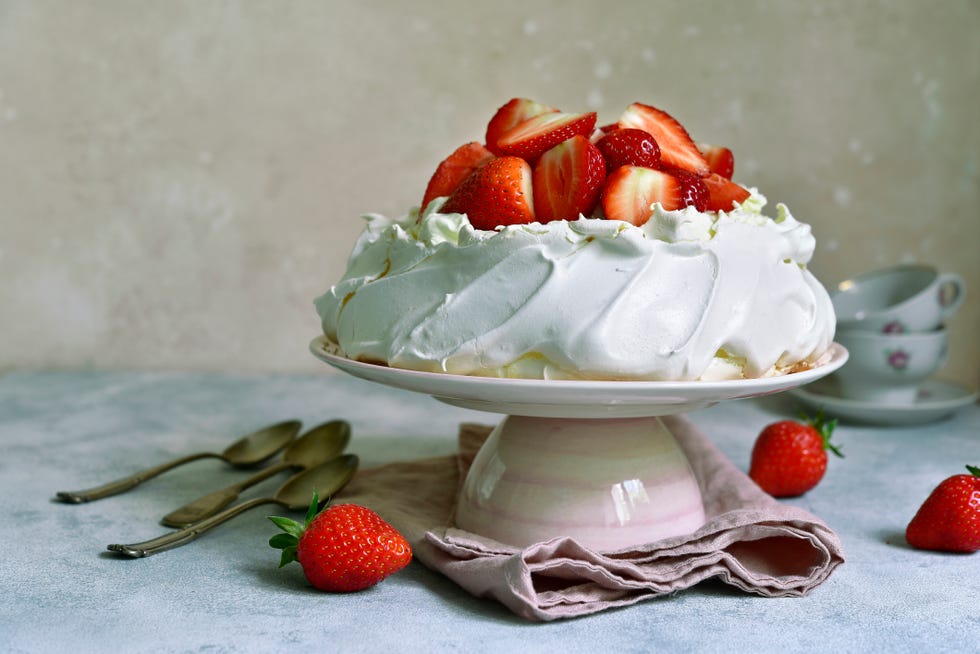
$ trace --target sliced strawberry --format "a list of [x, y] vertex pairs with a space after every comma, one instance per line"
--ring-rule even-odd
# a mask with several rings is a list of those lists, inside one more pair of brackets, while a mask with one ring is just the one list
[[488, 124], [485, 139], [487, 149], [497, 156], [504, 154], [497, 146], [497, 142], [506, 131], [529, 119], [542, 114], [558, 112], [558, 109], [524, 98], [515, 98], [499, 108]]
[[620, 127], [618, 123], [612, 123], [610, 124], [604, 125], [598, 128], [604, 134], [609, 134], [614, 131], [618, 130]]
[[648, 221], [653, 212], [652, 207], [653, 203], [659, 203], [667, 210], [682, 209], [687, 206], [698, 206], [703, 200], [704, 189], [701, 180], [695, 176], [683, 173], [670, 173], [660, 170], [634, 166], [621, 166], [608, 177], [601, 199], [604, 214], [607, 219], [625, 221], [638, 226]]
[[606, 165], [599, 149], [583, 136], [577, 135], [550, 149], [541, 156], [533, 170], [534, 209], [537, 221], [544, 223], [554, 220], [576, 220], [581, 215], [590, 216], [597, 205], [602, 187], [606, 177]]
[[654, 107], [638, 103], [634, 103], [627, 108], [618, 121], [620, 128], [636, 128], [645, 131], [653, 136], [660, 148], [662, 161], [665, 165], [684, 170], [705, 177], [710, 171], [707, 162], [683, 126], [667, 113]]
[[661, 155], [660, 149], [655, 139], [647, 132], [633, 128], [625, 128], [612, 131], [600, 139], [596, 144], [606, 161], [607, 171], [611, 172], [620, 166], [627, 165], [655, 168], [659, 166]]
[[716, 173], [702, 179], [702, 183], [707, 187], [708, 198], [704, 211], [731, 211], [735, 205], [740, 204], [750, 197], [750, 191]]
[[492, 230], [501, 225], [520, 224], [534, 222], [532, 183], [532, 169], [526, 161], [517, 157], [506, 156], [493, 159], [472, 173], [451, 195], [441, 209], [442, 213], [466, 213], [474, 228], [484, 230]]
[[495, 157], [492, 152], [479, 143], [474, 141], [462, 145], [440, 163], [428, 184], [423, 198], [421, 208], [425, 209], [430, 201], [438, 197], [449, 196], [474, 171]]
[[707, 144], [698, 144], [698, 148], [708, 164], [710, 171], [730, 180], [732, 179], [734, 167], [734, 159], [732, 151], [726, 147]]
[[520, 157], [533, 164], [545, 152], [556, 145], [577, 135], [589, 137], [594, 129], [597, 117], [595, 112], [579, 114], [557, 112], [542, 114], [531, 118], [506, 131], [497, 141], [498, 147], [506, 154]]

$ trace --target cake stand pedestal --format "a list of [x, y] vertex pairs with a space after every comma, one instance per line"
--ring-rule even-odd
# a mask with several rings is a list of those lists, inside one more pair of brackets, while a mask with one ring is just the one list
[[827, 361], [815, 368], [778, 377], [714, 382], [653, 382], [504, 379], [431, 373], [392, 368], [346, 359], [331, 341], [321, 336], [309, 344], [313, 355], [342, 371], [367, 380], [430, 395], [443, 402], [459, 407], [505, 414], [477, 454], [464, 483], [457, 506], [456, 523], [459, 528], [518, 547], [559, 537], [572, 537], [585, 546], [598, 551], [612, 551], [696, 531], [705, 521], [700, 489], [685, 454], [659, 417], [707, 407], [721, 401], [777, 393], [806, 384], [833, 372], [847, 361], [847, 351], [834, 343]]

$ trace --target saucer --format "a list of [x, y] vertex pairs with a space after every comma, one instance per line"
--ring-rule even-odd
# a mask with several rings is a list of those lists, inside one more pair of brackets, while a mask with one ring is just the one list
[[823, 408], [830, 416], [850, 421], [870, 424], [896, 426], [922, 424], [938, 421], [971, 404], [977, 400], [978, 394], [956, 384], [933, 379], [924, 382], [914, 403], [901, 405], [850, 399], [841, 397], [837, 377], [830, 376], [803, 387], [792, 390], [788, 393], [813, 409]]

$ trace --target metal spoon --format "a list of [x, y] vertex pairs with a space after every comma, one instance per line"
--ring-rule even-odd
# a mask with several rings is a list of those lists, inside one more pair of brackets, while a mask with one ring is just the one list
[[294, 511], [307, 510], [315, 490], [324, 503], [346, 485], [353, 476], [359, 461], [356, 455], [346, 453], [326, 463], [299, 473], [291, 477], [270, 497], [252, 499], [236, 505], [200, 522], [178, 531], [172, 532], [151, 540], [128, 545], [110, 544], [106, 549], [133, 558], [145, 557], [190, 542], [208, 530], [248, 510], [261, 505], [273, 503]]
[[195, 460], [206, 458], [218, 458], [235, 467], [246, 468], [254, 466], [268, 459], [292, 441], [301, 428], [301, 421], [292, 420], [269, 426], [242, 437], [220, 453], [206, 452], [194, 454], [140, 471], [130, 476], [93, 488], [76, 491], [60, 491], [56, 493], [56, 500], [69, 503], [82, 503], [97, 500], [124, 492], [166, 471]]
[[213, 515], [232, 502], [246, 489], [286, 469], [305, 469], [313, 467], [334, 458], [343, 452], [350, 440], [351, 430], [349, 423], [342, 420], [336, 420], [319, 425], [288, 445], [283, 454], [281, 462], [263, 469], [245, 480], [203, 496], [171, 512], [161, 519], [161, 524], [172, 527], [185, 527]]

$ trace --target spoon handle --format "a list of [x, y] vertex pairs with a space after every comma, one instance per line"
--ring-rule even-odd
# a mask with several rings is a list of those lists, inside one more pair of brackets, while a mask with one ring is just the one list
[[131, 558], [140, 558], [183, 545], [195, 539], [205, 532], [248, 510], [261, 505], [271, 503], [280, 503], [275, 498], [270, 497], [252, 499], [229, 508], [202, 521], [180, 530], [168, 533], [153, 539], [133, 544], [111, 544], [107, 546], [108, 550], [122, 554]]
[[76, 491], [60, 491], [56, 493], [56, 500], [68, 503], [82, 503], [96, 500], [115, 495], [131, 489], [138, 485], [171, 469], [202, 458], [224, 458], [220, 454], [206, 452], [191, 455], [145, 469], [131, 475], [94, 488]]
[[200, 497], [169, 513], [160, 520], [161, 524], [171, 527], [182, 528], [198, 522], [215, 514], [238, 498], [239, 494], [248, 488], [284, 470], [295, 466], [289, 463], [283, 462], [264, 469], [240, 482]]

